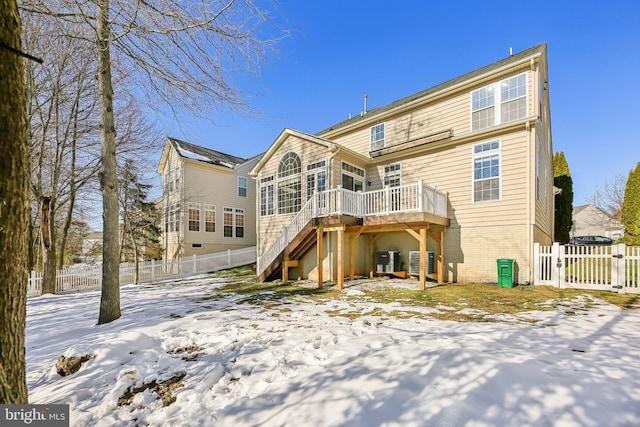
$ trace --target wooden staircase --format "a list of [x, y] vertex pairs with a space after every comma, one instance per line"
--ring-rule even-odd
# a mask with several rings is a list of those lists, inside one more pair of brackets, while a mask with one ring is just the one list
[[267, 267], [257, 278], [258, 282], [271, 281], [282, 277], [282, 270], [286, 262], [289, 267], [301, 267], [301, 259], [317, 242], [317, 227], [338, 224], [353, 225], [362, 224], [362, 219], [346, 215], [332, 215], [326, 217], [312, 218], [292, 240], [285, 248]]
[[283, 252], [275, 258], [257, 278], [258, 282], [272, 281], [280, 277], [282, 273], [282, 268], [285, 261], [298, 260], [316, 243], [316, 226], [311, 219], [287, 246]]

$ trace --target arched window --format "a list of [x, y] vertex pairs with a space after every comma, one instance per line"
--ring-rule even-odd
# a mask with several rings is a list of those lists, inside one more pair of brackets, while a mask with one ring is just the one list
[[278, 167], [278, 214], [285, 214], [298, 212], [301, 207], [301, 163], [300, 158], [295, 152], [288, 152], [282, 158]]
[[279, 164], [278, 171], [278, 177], [280, 178], [287, 177], [293, 175], [300, 174], [301, 170], [301, 162], [299, 156], [293, 152], [289, 152], [284, 155]]

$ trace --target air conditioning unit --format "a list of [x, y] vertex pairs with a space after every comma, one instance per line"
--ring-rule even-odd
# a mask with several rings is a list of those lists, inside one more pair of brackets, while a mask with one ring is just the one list
[[[420, 272], [420, 251], [409, 251], [409, 274], [413, 276], [419, 276]], [[435, 253], [430, 251], [426, 251], [427, 270], [426, 274], [435, 274]]]
[[396, 251], [384, 251], [382, 252], [377, 252], [376, 256], [377, 262], [376, 261], [377, 267], [376, 269], [377, 273], [392, 273], [398, 271], [400, 266], [399, 259], [400, 253]]

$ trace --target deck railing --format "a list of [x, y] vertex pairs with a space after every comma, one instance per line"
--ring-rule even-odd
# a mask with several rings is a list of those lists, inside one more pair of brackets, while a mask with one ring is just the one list
[[259, 276], [275, 260], [311, 219], [333, 215], [347, 215], [360, 218], [400, 213], [421, 212], [430, 213], [443, 217], [447, 217], [447, 193], [426, 185], [419, 181], [417, 183], [366, 192], [356, 192], [339, 187], [314, 194], [296, 215], [290, 224], [284, 227], [282, 232], [257, 259], [257, 272]]

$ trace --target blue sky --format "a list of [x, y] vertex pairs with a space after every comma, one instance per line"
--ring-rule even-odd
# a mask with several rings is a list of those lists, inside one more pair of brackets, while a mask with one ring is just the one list
[[275, 21], [292, 31], [290, 36], [278, 44], [279, 55], [262, 68], [260, 84], [247, 86], [251, 103], [260, 113], [249, 117], [220, 113], [213, 121], [186, 119], [180, 125], [168, 123], [169, 135], [224, 152], [247, 157], [265, 151], [285, 126], [313, 134], [360, 112], [363, 107], [363, 95], [368, 94], [369, 109], [379, 107], [506, 57], [511, 47], [515, 53], [543, 42], [548, 42], [551, 110], [554, 150], [565, 152], [574, 182], [574, 205], [579, 205], [601, 183], [619, 173], [627, 174], [640, 160], [640, 140], [636, 126], [640, 120], [640, 1], [557, 1], [545, 0], [534, 2], [508, 1], [407, 1], [325, 0], [321, 2], [282, 0], [280, 6], [271, 13]]

